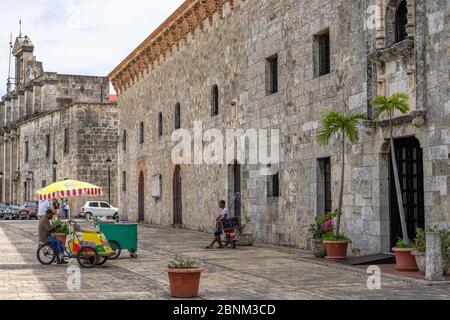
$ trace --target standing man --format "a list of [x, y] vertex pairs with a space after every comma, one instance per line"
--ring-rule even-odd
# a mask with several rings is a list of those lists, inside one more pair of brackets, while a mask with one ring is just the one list
[[221, 211], [220, 215], [216, 218], [216, 227], [214, 230], [214, 238], [212, 242], [209, 246], [206, 247], [206, 249], [213, 249], [216, 242], [219, 244], [219, 249], [225, 248], [224, 247], [221, 240], [222, 230], [222, 223], [221, 225], [222, 220], [225, 220], [231, 218], [229, 209], [226, 206], [226, 202], [222, 199], [219, 203], [219, 207]]
[[40, 221], [46, 214], [46, 213], [50, 206], [50, 204], [48, 200], [40, 200], [38, 206], [38, 220]]

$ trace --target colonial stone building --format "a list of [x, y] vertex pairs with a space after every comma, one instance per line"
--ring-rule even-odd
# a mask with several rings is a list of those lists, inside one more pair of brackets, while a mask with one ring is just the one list
[[[28, 201], [33, 200], [35, 191], [55, 181], [67, 178], [91, 182], [104, 188], [105, 194], [102, 199], [108, 199], [108, 168], [107, 159], [111, 160], [112, 201], [116, 201], [116, 171], [118, 128], [118, 112], [116, 104], [109, 104], [109, 80], [105, 77], [98, 77], [58, 74], [44, 71], [42, 63], [33, 56], [34, 46], [29, 37], [20, 35], [16, 40], [13, 50], [15, 61], [15, 86], [8, 82], [7, 94], [1, 99], [0, 108], [1, 137], [0, 142], [0, 169], [2, 174], [1, 193], [1, 201], [12, 202]], [[80, 210], [82, 199], [73, 203], [72, 210]]]
[[[400, 228], [395, 194], [390, 177], [389, 132], [386, 121], [376, 121], [369, 101], [377, 95], [388, 95], [400, 91], [410, 95], [411, 114], [396, 117], [394, 131], [409, 233], [414, 236], [415, 228], [427, 225], [450, 226], [449, 176], [450, 96], [449, 66], [450, 8], [448, 1], [402, 0], [334, 1], [298, 0], [188, 0], [108, 75], [119, 93], [119, 110], [121, 143], [119, 147], [120, 209], [134, 219], [162, 225], [176, 225], [191, 229], [210, 231], [217, 211], [217, 200], [224, 198], [230, 202], [235, 215], [250, 216], [252, 231], [258, 240], [270, 243], [307, 247], [308, 229], [315, 217], [336, 207], [341, 151], [338, 146], [321, 147], [316, 143], [321, 119], [329, 110], [367, 113], [369, 120], [360, 126], [361, 141], [347, 148], [343, 228], [352, 241], [352, 254], [360, 254], [389, 251], [399, 235]], [[204, 129], [280, 129], [281, 161], [279, 173], [272, 176], [261, 175], [261, 165], [238, 163], [227, 165], [173, 165], [171, 133], [178, 127], [192, 131], [195, 121], [201, 121]], [[242, 193], [242, 203], [233, 203], [235, 193]]]

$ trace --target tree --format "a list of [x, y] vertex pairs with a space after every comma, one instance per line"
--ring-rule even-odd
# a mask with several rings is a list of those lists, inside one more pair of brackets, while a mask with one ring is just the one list
[[342, 213], [344, 187], [345, 169], [345, 156], [346, 138], [352, 143], [356, 143], [359, 139], [359, 134], [357, 125], [360, 120], [366, 119], [366, 115], [360, 113], [342, 114], [336, 111], [330, 111], [322, 120], [322, 125], [323, 127], [318, 136], [318, 143], [321, 145], [328, 145], [332, 136], [339, 136], [342, 150], [341, 169], [341, 177], [339, 191], [339, 200], [337, 212], [337, 219], [335, 231], [335, 237], [338, 238], [340, 234], [340, 225]]
[[410, 109], [408, 102], [409, 98], [407, 94], [398, 92], [393, 94], [391, 97], [379, 96], [375, 97], [371, 102], [372, 106], [374, 106], [376, 119], [379, 120], [383, 115], [387, 115], [389, 120], [389, 127], [391, 156], [394, 176], [396, 190], [396, 194], [399, 210], [402, 232], [404, 244], [408, 245], [410, 241], [407, 230], [406, 220], [404, 210], [402, 195], [396, 158], [394, 138], [393, 137], [393, 129], [392, 120], [395, 112], [399, 112], [403, 114], [409, 113]]

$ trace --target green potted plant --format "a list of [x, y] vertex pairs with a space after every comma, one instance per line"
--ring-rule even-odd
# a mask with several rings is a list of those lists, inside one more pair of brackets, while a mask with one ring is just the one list
[[[393, 130], [393, 118], [396, 113], [407, 114], [410, 110], [408, 102], [409, 96], [404, 93], [398, 92], [389, 97], [379, 96], [374, 98], [371, 103], [375, 108], [375, 113], [377, 121], [386, 115], [389, 121], [389, 131], [390, 149], [396, 193], [397, 202], [402, 230], [402, 240], [398, 242], [396, 247], [392, 249], [398, 259], [402, 259], [397, 265], [397, 270], [417, 270], [417, 265], [413, 256], [411, 255], [414, 250], [413, 245], [411, 245], [408, 234], [401, 187], [398, 171], [396, 157]], [[410, 258], [406, 256], [410, 254]]]
[[204, 270], [203, 268], [199, 267], [197, 263], [194, 261], [178, 258], [169, 263], [167, 271], [168, 272], [170, 288], [170, 293], [172, 297], [181, 298], [190, 298], [197, 297], [199, 293], [199, 289], [201, 274]]
[[395, 254], [396, 260], [396, 267], [398, 271], [413, 271], [418, 270], [418, 268], [415, 257], [411, 254], [416, 250], [415, 245], [413, 242], [405, 243], [403, 239], [399, 239], [394, 249], [393, 250]]
[[[413, 257], [414, 255], [419, 270], [422, 274], [426, 274], [426, 237], [427, 231], [421, 229], [417, 229], [416, 233], [415, 246], [415, 251], [412, 252]], [[445, 275], [450, 268], [450, 257], [449, 259], [450, 253], [449, 251], [450, 247], [450, 232], [444, 230], [439, 231], [441, 238], [442, 247], [443, 267], [443, 271]], [[432, 231], [437, 231], [435, 230], [429, 230]]]
[[323, 238], [328, 232], [333, 231], [333, 220], [336, 216], [336, 211], [329, 213], [322, 216], [316, 218], [315, 223], [311, 225], [309, 230], [311, 233], [312, 237], [310, 240], [310, 246], [312, 252], [316, 258], [324, 258], [326, 255], [326, 250], [325, 246], [323, 242]]
[[339, 199], [336, 217], [335, 231], [327, 234], [324, 238], [324, 242], [327, 252], [327, 258], [334, 259], [343, 259], [347, 257], [347, 251], [349, 240], [340, 233], [340, 226], [342, 213], [345, 172], [345, 165], [346, 143], [347, 140], [355, 144], [359, 139], [358, 122], [366, 119], [366, 114], [358, 113], [343, 114], [336, 111], [330, 111], [322, 120], [322, 128], [318, 136], [318, 143], [321, 145], [328, 145], [332, 137], [335, 136], [341, 144], [341, 173], [339, 187]]
[[247, 231], [251, 221], [249, 217], [245, 217], [241, 222], [241, 225], [238, 231], [238, 238], [237, 245], [242, 247], [246, 247], [251, 246], [254, 244], [254, 238], [252, 233]]

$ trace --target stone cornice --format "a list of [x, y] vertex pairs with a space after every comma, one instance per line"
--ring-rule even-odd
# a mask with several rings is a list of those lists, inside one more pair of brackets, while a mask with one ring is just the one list
[[145, 40], [124, 60], [110, 73], [108, 77], [117, 91], [121, 92], [134, 81], [135, 81], [150, 67], [154, 67], [157, 62], [171, 52], [174, 46], [179, 47], [180, 43], [186, 40], [189, 34], [194, 35], [196, 29], [204, 30], [204, 23], [206, 20], [211, 24], [213, 20], [213, 16], [217, 13], [222, 17], [223, 13], [223, 7], [227, 2], [232, 10], [234, 7], [234, 0], [186, 0], [182, 5]]

